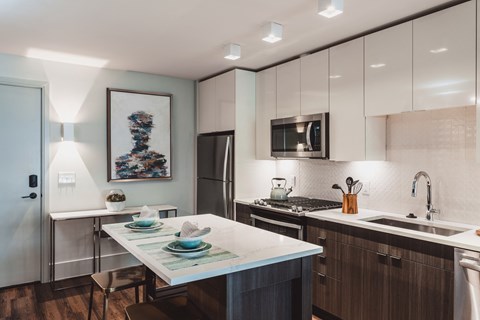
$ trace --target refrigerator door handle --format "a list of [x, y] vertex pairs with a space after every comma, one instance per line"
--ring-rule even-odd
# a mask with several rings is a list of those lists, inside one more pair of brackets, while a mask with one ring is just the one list
[[223, 181], [227, 181], [227, 173], [229, 164], [228, 163], [229, 157], [230, 141], [230, 137], [227, 137], [226, 141], [225, 150], [224, 160], [223, 169]]

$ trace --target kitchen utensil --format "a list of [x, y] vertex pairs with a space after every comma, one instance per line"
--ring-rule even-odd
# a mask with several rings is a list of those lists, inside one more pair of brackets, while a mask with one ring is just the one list
[[[275, 200], [287, 200], [288, 196], [288, 194], [292, 192], [292, 186], [288, 189], [286, 189], [286, 184], [287, 182], [285, 178], [272, 178], [271, 183], [272, 181], [272, 187], [270, 197], [270, 199]], [[281, 183], [274, 183], [274, 181], [279, 182]], [[283, 187], [282, 184], [282, 180], [283, 182]]]
[[358, 212], [357, 196], [358, 195], [349, 193], [350, 194], [344, 194], [343, 197], [342, 213], [351, 214], [357, 214]]
[[345, 194], [344, 190], [341, 188], [343, 187], [341, 187], [337, 184], [335, 184], [331, 186], [333, 187], [331, 188], [341, 190], [343, 194]]
[[353, 181], [352, 185], [352, 189], [357, 183], [361, 180], [356, 180], [354, 181]]
[[347, 189], [349, 194], [352, 192], [353, 178], [351, 177], [347, 177], [346, 180]]
[[362, 189], [363, 188], [363, 184], [362, 182], [358, 182], [357, 185], [356, 183], [353, 189], [353, 193], [355, 194], [358, 194]]

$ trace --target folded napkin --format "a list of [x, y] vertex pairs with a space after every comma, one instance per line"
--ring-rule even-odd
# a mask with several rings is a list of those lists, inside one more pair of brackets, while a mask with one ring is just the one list
[[183, 238], [190, 238], [202, 236], [209, 233], [212, 229], [210, 227], [206, 227], [202, 229], [199, 229], [198, 226], [188, 221], [187, 221], [183, 223], [180, 233], [180, 237]]
[[139, 218], [155, 218], [157, 213], [157, 211], [153, 209], [150, 209], [148, 206], [144, 205], [141, 210], [140, 213]]

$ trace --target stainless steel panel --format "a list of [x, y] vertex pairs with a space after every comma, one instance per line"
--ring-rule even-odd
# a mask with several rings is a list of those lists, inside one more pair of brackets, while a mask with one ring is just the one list
[[198, 178], [205, 178], [224, 181], [232, 181], [233, 179], [232, 157], [233, 143], [233, 136], [229, 135], [223, 135], [221, 136], [198, 136], [197, 141], [197, 174]]
[[292, 117], [288, 118], [276, 119], [271, 120], [271, 124], [274, 125], [287, 124], [298, 123], [316, 121], [323, 121], [324, 119], [324, 115], [323, 113], [321, 114], [308, 115]]
[[480, 253], [457, 248], [455, 248], [455, 278], [454, 301], [454, 320], [480, 320]]
[[208, 179], [199, 178], [197, 181], [197, 214], [203, 214], [210, 213], [233, 220], [233, 204], [232, 197], [233, 193], [232, 189], [233, 185], [231, 182], [226, 182]]

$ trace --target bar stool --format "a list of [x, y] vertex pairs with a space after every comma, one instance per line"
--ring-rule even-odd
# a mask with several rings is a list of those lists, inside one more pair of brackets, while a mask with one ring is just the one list
[[177, 296], [146, 303], [141, 303], [128, 306], [125, 308], [126, 320], [204, 320], [208, 319], [190, 302], [186, 296]]
[[101, 289], [103, 296], [103, 320], [107, 320], [108, 299], [110, 293], [130, 288], [135, 288], [135, 297], [136, 303], [139, 303], [139, 286], [146, 285], [145, 272], [145, 267], [143, 266], [138, 266], [123, 268], [101, 272], [96, 273], [91, 275], [91, 279], [92, 281], [90, 295], [88, 319], [90, 320], [93, 306], [93, 294], [95, 285]]

